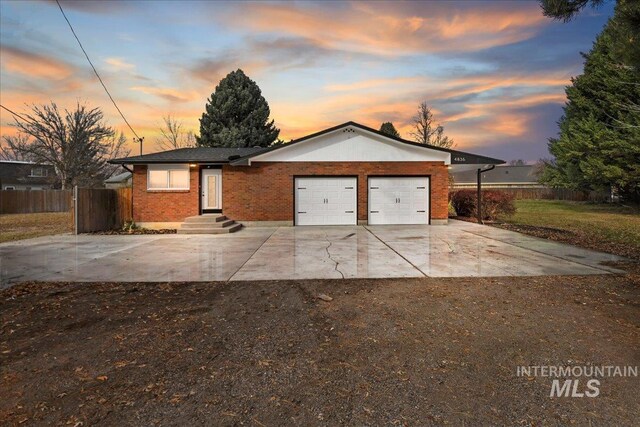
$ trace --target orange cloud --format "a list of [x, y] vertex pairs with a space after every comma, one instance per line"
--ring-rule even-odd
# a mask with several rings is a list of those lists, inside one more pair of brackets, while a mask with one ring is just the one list
[[135, 65], [127, 62], [121, 58], [113, 57], [104, 60], [104, 62], [108, 64], [113, 70], [118, 71], [130, 71], [134, 69], [135, 69]]
[[129, 89], [157, 96], [171, 102], [188, 102], [200, 98], [200, 95], [194, 92], [170, 88], [160, 88], [148, 86], [134, 86]]
[[288, 34], [311, 39], [327, 48], [388, 55], [425, 52], [458, 51], [470, 51], [508, 44], [528, 39], [549, 21], [539, 12], [537, 4], [524, 5], [516, 9], [505, 11], [494, 8], [484, 10], [472, 9], [454, 12], [450, 9], [439, 7], [434, 3], [424, 3], [423, 17], [404, 11], [402, 3], [394, 2], [394, 9], [380, 3], [357, 3], [350, 3], [351, 10], [331, 10], [291, 3], [282, 4], [264, 3], [253, 3], [252, 7], [234, 11], [226, 22], [235, 26], [245, 27], [253, 31]]
[[2, 45], [0, 48], [0, 63], [3, 69], [7, 70], [8, 72], [15, 73], [37, 78], [43, 78], [53, 80], [61, 80], [72, 75], [75, 69], [72, 66], [62, 61], [41, 54], [37, 54], [13, 47]]

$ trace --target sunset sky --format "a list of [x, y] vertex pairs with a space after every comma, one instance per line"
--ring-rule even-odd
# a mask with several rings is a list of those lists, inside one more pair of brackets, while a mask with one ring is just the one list
[[[386, 2], [155, 2], [63, 1], [63, 7], [101, 76], [135, 130], [145, 137], [145, 152], [156, 151], [154, 144], [163, 115], [170, 113], [197, 132], [204, 105], [220, 78], [240, 67], [261, 87], [283, 139], [295, 138], [350, 120], [378, 128], [383, 121], [392, 121], [406, 139], [417, 104], [425, 99], [431, 106], [458, 148], [508, 160], [520, 158], [532, 161], [547, 156], [546, 139], [555, 135], [565, 98], [564, 88], [582, 69], [581, 51], [587, 51], [614, 8], [611, 2], [596, 10], [588, 10], [568, 25], [544, 18], [536, 1]], [[28, 110], [27, 104], [55, 102], [62, 107], [72, 108], [77, 100], [103, 108], [108, 124], [132, 136], [102, 90], [54, 1], [0, 1], [0, 103], [20, 113]], [[0, 134], [13, 135], [11, 115], [0, 109]]]

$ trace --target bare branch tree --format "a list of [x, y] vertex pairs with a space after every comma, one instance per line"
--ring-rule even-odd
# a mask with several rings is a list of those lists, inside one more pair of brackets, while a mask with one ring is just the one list
[[454, 141], [445, 135], [443, 126], [435, 122], [431, 107], [430, 108], [425, 101], [419, 104], [417, 115], [413, 117], [414, 126], [414, 130], [409, 133], [417, 143], [432, 145], [445, 148], [449, 148], [454, 145]]
[[510, 161], [509, 160], [509, 165], [512, 166], [523, 166], [527, 164], [525, 160], [521, 159], [514, 159]]
[[4, 136], [4, 145], [0, 147], [0, 160], [29, 161], [33, 161], [25, 151], [25, 147], [29, 144], [29, 138], [24, 135], [18, 134], [14, 136]]
[[115, 155], [127, 156], [130, 150], [124, 148], [125, 140], [122, 135], [116, 140], [114, 130], [103, 123], [103, 112], [98, 108], [91, 109], [78, 103], [73, 111], [65, 110], [63, 115], [53, 101], [50, 105], [32, 106], [31, 114], [24, 114], [24, 119], [15, 118], [15, 126], [22, 135], [32, 137], [31, 141], [20, 146], [18, 151], [34, 162], [53, 165], [55, 169], [63, 189], [76, 185], [87, 186], [100, 185], [110, 171], [112, 166], [106, 162]]
[[[105, 154], [105, 159], [109, 160], [111, 159], [127, 157], [130, 153], [131, 149], [126, 147], [127, 139], [121, 131], [118, 136], [114, 135], [107, 140], [108, 146], [107, 152]], [[105, 162], [102, 175], [107, 178], [121, 172], [121, 165], [110, 164]]]
[[156, 141], [156, 147], [162, 151], [171, 150], [181, 148], [195, 147], [196, 143], [195, 135], [192, 131], [186, 132], [183, 131], [183, 123], [177, 120], [170, 115], [168, 115], [163, 117], [163, 125], [159, 128], [161, 135]]

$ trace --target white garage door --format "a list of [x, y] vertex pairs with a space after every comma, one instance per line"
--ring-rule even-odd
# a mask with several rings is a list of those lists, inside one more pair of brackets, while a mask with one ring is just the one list
[[368, 195], [369, 210], [368, 223], [373, 225], [380, 224], [429, 224], [429, 177], [371, 177], [368, 181], [369, 186]]
[[357, 225], [356, 215], [357, 211], [357, 179], [350, 177], [316, 177], [312, 178], [295, 178], [295, 225]]

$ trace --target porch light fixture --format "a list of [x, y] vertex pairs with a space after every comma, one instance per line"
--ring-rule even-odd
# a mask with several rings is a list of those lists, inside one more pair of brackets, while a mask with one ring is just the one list
[[188, 166], [192, 167], [196, 167], [198, 165], [194, 164], [191, 164]]

